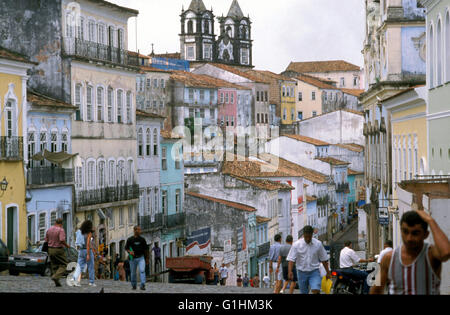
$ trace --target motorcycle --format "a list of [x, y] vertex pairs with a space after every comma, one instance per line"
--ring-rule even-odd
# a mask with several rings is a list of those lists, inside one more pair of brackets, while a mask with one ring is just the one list
[[[360, 279], [356, 278], [350, 273], [345, 269], [336, 269], [331, 272], [333, 283], [332, 290], [332, 294], [363, 295], [364, 282], [368, 279]], [[364, 271], [370, 274], [376, 269], [376, 263], [366, 263], [362, 264], [358, 264], [353, 268], [359, 270]]]

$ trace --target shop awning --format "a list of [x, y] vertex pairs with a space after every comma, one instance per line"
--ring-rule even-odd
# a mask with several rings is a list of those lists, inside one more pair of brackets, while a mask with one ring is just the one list
[[52, 152], [45, 150], [43, 151], [45, 152], [40, 152], [32, 156], [32, 160], [37, 161], [39, 161], [46, 160], [50, 162], [58, 165], [64, 168], [72, 168], [78, 165], [78, 153], [74, 154], [70, 154], [62, 151], [60, 152]]

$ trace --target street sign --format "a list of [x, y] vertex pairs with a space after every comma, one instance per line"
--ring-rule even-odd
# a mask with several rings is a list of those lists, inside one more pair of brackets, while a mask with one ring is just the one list
[[389, 225], [389, 217], [379, 217], [379, 224], [382, 225]]

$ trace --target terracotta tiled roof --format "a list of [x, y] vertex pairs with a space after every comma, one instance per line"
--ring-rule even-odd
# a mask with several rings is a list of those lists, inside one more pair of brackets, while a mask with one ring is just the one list
[[342, 60], [333, 60], [331, 61], [323, 61], [301, 62], [291, 62], [286, 70], [288, 71], [292, 71], [300, 73], [317, 73], [330, 72], [353, 71], [360, 71], [360, 67], [347, 62]]
[[350, 163], [336, 159], [331, 157], [329, 157], [319, 158], [321, 157], [317, 158], [316, 159], [332, 165], [349, 165]]
[[317, 198], [312, 196], [307, 195], [307, 197], [306, 195], [307, 202], [311, 202], [317, 200]]
[[145, 117], [154, 118], [158, 118], [165, 119], [166, 117], [164, 116], [152, 113], [144, 112], [145, 111], [136, 110], [136, 115]]
[[129, 8], [117, 5], [108, 1], [100, 0], [89, 0], [89, 1], [102, 4], [113, 8], [118, 9], [122, 11], [124, 11], [137, 15], [139, 14], [139, 11]]
[[278, 80], [295, 82], [294, 80], [278, 74], [274, 73], [270, 71], [264, 70], [253, 70], [255, 69], [247, 71], [245, 72], [256, 76], [260, 76], [265, 77], [270, 80], [270, 79], [274, 79]]
[[362, 89], [348, 89], [340, 88], [340, 90], [344, 93], [354, 96], [358, 97], [363, 93], [366, 91]]
[[258, 216], [256, 216], [256, 220], [257, 224], [261, 224], [266, 223], [271, 221], [271, 219], [266, 217]]
[[362, 116], [364, 116], [364, 113], [356, 110], [348, 109], [342, 109], [340, 110], [355, 114]]
[[183, 139], [183, 137], [179, 135], [173, 134], [172, 132], [165, 130], [161, 130], [161, 133], [160, 131], [161, 136], [165, 139]]
[[151, 57], [161, 58], [176, 59], [181, 59], [181, 53], [177, 53], [179, 52], [175, 53], [170, 53], [160, 54], [148, 55]]
[[[301, 81], [319, 88], [324, 89], [338, 90], [338, 88], [332, 85], [327, 83], [323, 80], [310, 76], [303, 74], [301, 74], [296, 77], [295, 78]], [[326, 81], [329, 82], [331, 81]]]
[[303, 142], [311, 144], [318, 146], [325, 146], [330, 145], [329, 143], [316, 139], [304, 136], [298, 135], [287, 134], [283, 134], [279, 137], [286, 137], [297, 140]]
[[362, 152], [364, 151], [364, 147], [360, 145], [352, 143], [350, 144], [332, 144], [334, 145], [351, 151], [358, 152]]
[[247, 183], [255, 187], [262, 189], [271, 191], [278, 190], [292, 190], [295, 188], [291, 186], [286, 184], [274, 182], [274, 181], [262, 179], [252, 179], [239, 176], [231, 175], [230, 176], [239, 180]]
[[171, 77], [172, 80], [183, 82], [187, 86], [192, 87], [213, 88], [211, 89], [222, 88], [233, 88], [241, 90], [247, 90], [250, 88], [245, 87], [206, 75], [190, 73], [191, 72], [177, 71], [173, 71]]
[[222, 204], [240, 210], [251, 212], [255, 212], [256, 208], [243, 204], [229, 201], [208, 196], [192, 192], [186, 192], [186, 195], [189, 195], [198, 198], [211, 201]]
[[30, 61], [26, 56], [10, 50], [2, 47], [0, 47], [0, 58], [21, 62], [38, 65], [38, 63]]
[[75, 110], [77, 107], [71, 104], [43, 95], [31, 90], [27, 90], [27, 101], [31, 103], [32, 103], [33, 106], [45, 106], [60, 107], [64, 108], [73, 109]]
[[348, 171], [348, 175], [363, 175], [364, 173], [365, 172], [360, 172], [353, 170], [349, 168]]
[[259, 78], [255, 76], [250, 73], [239, 70], [231, 66], [217, 63], [209, 63], [212, 65], [223, 70], [230, 72], [237, 75], [248, 79], [255, 82], [260, 83], [270, 84], [270, 81]]

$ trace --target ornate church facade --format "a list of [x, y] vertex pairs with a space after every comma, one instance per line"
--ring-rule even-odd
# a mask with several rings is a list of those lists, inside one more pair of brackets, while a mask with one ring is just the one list
[[207, 62], [213, 62], [248, 68], [253, 68], [252, 60], [251, 22], [249, 17], [245, 17], [241, 9], [237, 0], [233, 0], [227, 16], [222, 16], [217, 18], [220, 26], [220, 35], [216, 38], [214, 24], [215, 17], [212, 10], [207, 9], [202, 0], [192, 0], [188, 10], [182, 10], [181, 17], [180, 51], [182, 59], [190, 61], [193, 66]]

